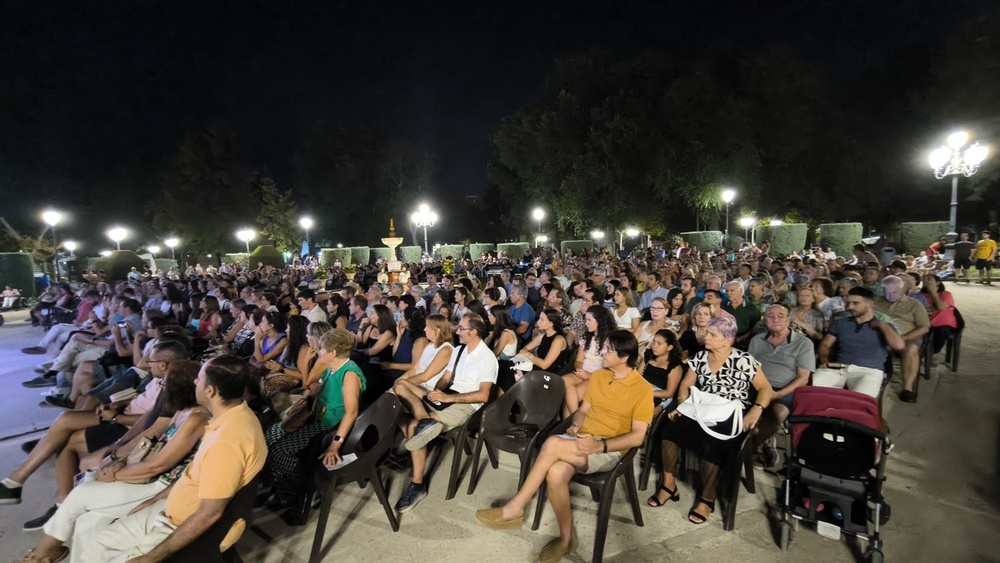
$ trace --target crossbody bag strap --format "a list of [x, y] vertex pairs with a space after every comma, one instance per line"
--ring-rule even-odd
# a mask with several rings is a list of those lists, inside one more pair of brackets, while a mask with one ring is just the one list
[[443, 377], [438, 383], [436, 388], [443, 391], [449, 388], [454, 381], [461, 358], [467, 346], [463, 344], [457, 348], [457, 354], [453, 369], [451, 373], [451, 378], [446, 381]]

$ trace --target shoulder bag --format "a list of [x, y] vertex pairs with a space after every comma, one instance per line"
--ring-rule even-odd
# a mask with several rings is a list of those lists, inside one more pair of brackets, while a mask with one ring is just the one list
[[[714, 394], [702, 391], [696, 387], [692, 387], [689, 398], [677, 406], [677, 410], [683, 415], [696, 421], [705, 433], [720, 440], [728, 440], [740, 435], [742, 429], [743, 407], [741, 401], [726, 399]], [[731, 419], [732, 424], [728, 434], [723, 434], [709, 427]]]

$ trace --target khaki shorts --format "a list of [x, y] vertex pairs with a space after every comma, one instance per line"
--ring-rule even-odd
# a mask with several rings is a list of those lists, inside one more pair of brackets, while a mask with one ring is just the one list
[[453, 403], [451, 406], [436, 412], [437, 417], [444, 426], [443, 433], [461, 426], [472, 417], [478, 409], [474, 405], [466, 403]]
[[614, 452], [590, 454], [587, 459], [588, 463], [587, 469], [580, 473], [589, 474], [604, 472], [612, 470], [622, 458], [621, 452]]

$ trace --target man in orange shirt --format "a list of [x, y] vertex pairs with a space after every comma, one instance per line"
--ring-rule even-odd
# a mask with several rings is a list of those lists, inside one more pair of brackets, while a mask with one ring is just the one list
[[576, 473], [594, 473], [612, 470], [621, 458], [623, 453], [642, 444], [653, 413], [653, 388], [635, 369], [638, 359], [638, 343], [631, 331], [617, 330], [609, 333], [603, 369], [594, 372], [580, 408], [573, 415], [572, 423], [565, 434], [547, 439], [524, 484], [514, 497], [504, 507], [478, 510], [476, 514], [477, 520], [486, 527], [497, 529], [520, 528], [523, 523], [524, 508], [542, 484], [546, 484], [549, 498], [559, 526], [560, 536], [545, 546], [539, 556], [539, 561], [554, 563], [576, 549], [578, 542], [572, 519], [569, 489], [569, 482]]
[[[199, 403], [211, 411], [212, 417], [193, 460], [173, 485], [132, 511], [127, 517], [116, 521], [98, 535], [95, 541], [106, 551], [102, 561], [156, 562], [162, 560], [193, 542], [216, 522], [237, 492], [251, 481], [263, 467], [267, 456], [267, 449], [259, 422], [242, 398], [249, 378], [246, 361], [232, 356], [220, 356], [203, 365], [196, 381], [196, 395]], [[227, 547], [235, 543], [246, 526], [241, 521], [231, 529], [221, 547]]]

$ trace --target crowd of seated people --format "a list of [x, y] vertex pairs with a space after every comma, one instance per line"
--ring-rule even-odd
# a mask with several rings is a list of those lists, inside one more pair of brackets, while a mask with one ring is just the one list
[[[351, 282], [338, 267], [323, 271], [311, 264], [287, 268], [196, 267], [162, 276], [138, 275], [124, 282], [91, 281], [54, 288], [44, 307], [73, 305], [73, 317], [51, 325], [37, 345], [23, 352], [49, 356], [26, 386], [55, 388], [45, 403], [67, 409], [38, 443], [26, 445], [27, 461], [0, 483], [0, 504], [19, 503], [23, 484], [47, 459], [57, 458], [56, 506], [24, 527], [45, 530], [34, 555], [51, 558], [81, 540], [79, 521], [104, 522], [139, 505], [165, 507], [172, 521], [182, 521], [202, 509], [190, 497], [172, 502], [166, 485], [183, 482], [184, 467], [203, 466], [202, 448], [229, 451], [208, 435], [237, 433], [241, 451], [228, 453], [239, 463], [237, 483], [246, 483], [267, 464], [268, 509], [283, 511], [303, 493], [303, 451], [321, 435], [334, 435], [327, 449], [315, 453], [328, 466], [340, 461], [339, 448], [361, 411], [384, 391], [398, 395], [406, 413], [399, 421], [413, 474], [395, 508], [405, 513], [426, 497], [427, 448], [432, 439], [461, 425], [494, 396], [509, 389], [525, 371], [542, 370], [561, 375], [565, 383], [562, 417], [573, 419], [572, 434], [598, 438], [569, 445], [549, 439], [522, 490], [504, 508], [479, 514], [481, 523], [494, 527], [512, 527], [541, 481], [548, 480], [561, 535], [546, 553], [565, 554], [577, 542], [561, 488], [575, 472], [601, 471], [641, 441], [654, 414], [671, 411], [660, 435], [663, 469], [659, 491], [647, 500], [653, 508], [678, 499], [674, 470], [680, 446], [695, 451], [703, 463], [701, 486], [687, 517], [694, 524], [706, 522], [714, 509], [719, 466], [735, 442], [718, 439], [674, 409], [697, 389], [742, 402], [742, 431], [752, 433], [763, 464], [775, 463], [773, 437], [789, 414], [794, 390], [804, 385], [844, 387], [880, 398], [886, 388], [887, 365], [899, 357], [902, 402], [916, 401], [914, 384], [925, 334], [936, 354], [959, 327], [953, 297], [936, 276], [882, 268], [863, 247], [846, 260], [821, 251], [773, 258], [756, 247], [726, 252], [703, 252], [683, 245], [673, 251], [616, 256], [604, 252], [579, 256], [541, 253], [521, 262], [496, 256], [455, 261], [446, 273], [438, 262], [412, 264], [407, 282], [379, 283], [377, 269], [361, 268]], [[190, 357], [207, 361], [198, 377], [198, 404], [172, 397], [169, 373], [192, 385]], [[291, 427], [276, 417], [303, 396], [315, 396], [316, 414], [307, 424]], [[144, 437], [180, 445], [158, 450], [159, 463], [120, 461]], [[627, 382], [628, 410], [607, 418], [617, 396], [593, 381]], [[69, 549], [73, 559], [118, 548], [116, 543]], [[192, 421], [208, 420], [200, 446], [192, 448]], [[133, 549], [167, 550], [155, 534]], [[116, 541], [136, 535], [148, 522], [126, 530], [114, 528]], [[75, 487], [73, 475], [93, 469], [93, 479]], [[256, 433], [231, 425], [252, 415]], [[98, 488], [123, 487], [98, 503]], [[136, 483], [131, 474], [154, 480]]]

